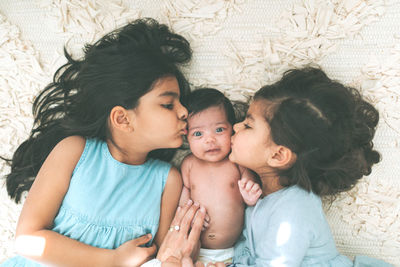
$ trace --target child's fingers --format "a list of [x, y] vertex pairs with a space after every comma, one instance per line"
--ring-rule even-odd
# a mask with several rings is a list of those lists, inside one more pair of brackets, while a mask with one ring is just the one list
[[246, 184], [246, 191], [250, 191], [252, 187], [254, 184], [255, 183], [251, 183], [249, 180]]
[[260, 196], [261, 196], [262, 192], [262, 189], [260, 187], [258, 191], [257, 190], [257, 195]]
[[238, 180], [238, 185], [240, 189], [243, 188], [243, 181], [242, 180]]
[[239, 180], [243, 182], [243, 184], [245, 184], [250, 180], [248, 178], [244, 177]]
[[238, 183], [239, 187], [243, 189], [245, 189], [246, 185], [248, 181], [246, 178], [243, 178], [239, 180]]
[[143, 248], [146, 253], [148, 256], [148, 257], [152, 256], [157, 252], [157, 248], [155, 244], [151, 245], [153, 246]]
[[255, 193], [259, 190], [261, 190], [258, 184], [254, 184], [251, 189], [251, 193]]
[[134, 242], [135, 246], [138, 246], [143, 245], [147, 243], [151, 240], [151, 234], [146, 234], [148, 235], [144, 235], [137, 238], [133, 240], [133, 244]]

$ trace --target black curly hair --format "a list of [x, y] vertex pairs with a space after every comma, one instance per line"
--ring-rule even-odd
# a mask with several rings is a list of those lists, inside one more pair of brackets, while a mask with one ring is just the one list
[[[181, 36], [170, 31], [168, 27], [152, 19], [141, 19], [132, 22], [107, 34], [95, 43], [85, 46], [83, 59], [74, 60], [64, 47], [64, 53], [68, 62], [57, 70], [51, 83], [37, 96], [33, 104], [34, 125], [29, 138], [18, 147], [11, 160], [7, 160], [11, 167], [11, 172], [6, 177], [6, 184], [9, 196], [19, 203], [22, 193], [30, 188], [34, 179], [47, 156], [57, 143], [68, 136], [77, 135], [87, 138], [96, 138], [102, 140], [112, 139], [108, 127], [108, 120], [109, 114], [113, 107], [118, 105], [128, 109], [136, 108], [139, 98], [151, 90], [156, 82], [163, 77], [172, 76], [178, 79], [182, 102], [190, 90], [189, 85], [179, 68], [179, 64], [186, 63], [191, 59], [192, 53], [189, 42]], [[162, 149], [151, 152], [148, 156], [169, 161], [174, 155], [175, 149]]]
[[254, 100], [268, 100], [269, 105], [266, 109], [265, 117], [271, 128], [272, 139], [276, 144], [285, 146], [296, 154], [297, 160], [290, 168], [279, 172], [281, 186], [298, 185], [308, 191], [312, 191], [321, 196], [333, 196], [338, 193], [349, 190], [365, 175], [370, 175], [372, 165], [380, 161], [380, 154], [373, 149], [373, 139], [379, 118], [379, 113], [371, 104], [364, 100], [357, 90], [330, 79], [321, 69], [312, 67], [289, 70], [283, 76], [281, 80], [271, 85], [264, 86], [254, 95]]

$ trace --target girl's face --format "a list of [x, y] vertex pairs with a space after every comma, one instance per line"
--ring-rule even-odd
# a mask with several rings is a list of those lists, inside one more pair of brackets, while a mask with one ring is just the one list
[[209, 162], [218, 162], [226, 158], [230, 151], [231, 145], [232, 125], [228, 122], [226, 113], [223, 107], [216, 106], [214, 107], [210, 107], [196, 114], [189, 116], [188, 121], [188, 136], [187, 136], [191, 152], [199, 159]]
[[267, 102], [264, 100], [258, 100], [251, 102], [245, 121], [235, 124], [233, 128], [235, 133], [232, 137], [232, 151], [229, 157], [231, 161], [248, 168], [258, 173], [258, 170], [268, 168], [267, 160], [273, 151], [273, 147], [278, 146], [274, 143], [270, 134], [270, 127], [265, 118], [265, 114]]
[[140, 98], [138, 106], [134, 109], [135, 117], [135, 127], [134, 132], [137, 136], [137, 140], [141, 140], [141, 145], [146, 146], [149, 151], [162, 148], [175, 148], [181, 146], [183, 141], [182, 138], [187, 132], [186, 127], [187, 110], [180, 102], [180, 92], [178, 82], [175, 77], [165, 77], [156, 82], [153, 89]]

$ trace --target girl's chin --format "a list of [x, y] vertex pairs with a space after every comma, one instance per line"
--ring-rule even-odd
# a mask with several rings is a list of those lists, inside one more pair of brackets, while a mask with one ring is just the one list
[[231, 162], [237, 163], [235, 160], [235, 158], [233, 154], [233, 153], [232, 151], [229, 155], [229, 157], [228, 157]]

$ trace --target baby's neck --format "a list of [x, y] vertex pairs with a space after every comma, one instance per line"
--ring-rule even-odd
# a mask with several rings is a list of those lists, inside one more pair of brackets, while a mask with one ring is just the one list
[[198, 160], [205, 166], [209, 166], [216, 167], [222, 165], [223, 165], [228, 161], [229, 161], [228, 157], [225, 157], [225, 158], [219, 161], [208, 161], [197, 158], [197, 160]]

